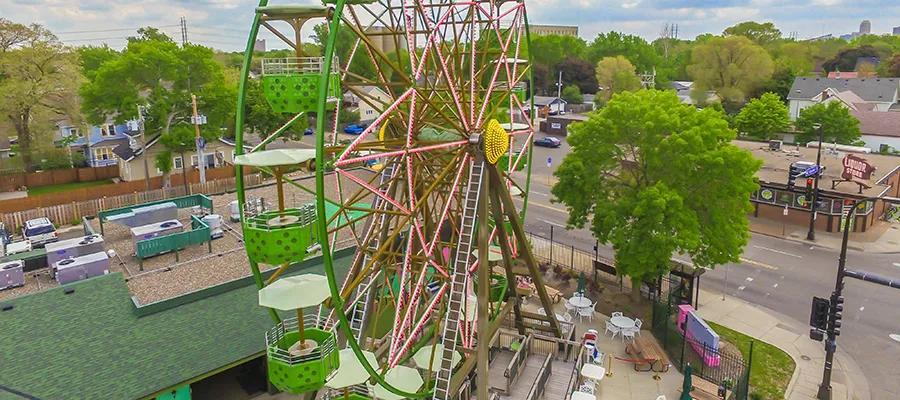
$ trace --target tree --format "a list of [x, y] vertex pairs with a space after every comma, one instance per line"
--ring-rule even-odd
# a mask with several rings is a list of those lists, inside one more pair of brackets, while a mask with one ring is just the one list
[[774, 138], [777, 134], [785, 131], [790, 125], [788, 109], [777, 94], [773, 93], [765, 93], [761, 97], [751, 100], [740, 112], [735, 119], [735, 125], [738, 131], [755, 138], [766, 140]]
[[86, 46], [78, 48], [81, 70], [87, 80], [92, 80], [94, 77], [98, 69], [104, 64], [116, 58], [120, 55], [117, 51], [110, 48], [105, 44], [101, 46]]
[[700, 92], [711, 90], [716, 92], [723, 101], [735, 103], [742, 103], [749, 94], [766, 82], [771, 76], [773, 72], [773, 64], [771, 58], [764, 49], [742, 36], [730, 36], [713, 38], [694, 47], [692, 54], [692, 64], [687, 67], [688, 74], [695, 80], [694, 89]]
[[[182, 177], [185, 193], [188, 193], [188, 170], [192, 168], [190, 160], [185, 157], [185, 153], [195, 149], [195, 134], [193, 130], [189, 125], [181, 124], [174, 127], [160, 138], [161, 142], [165, 147], [167, 153], [178, 153], [182, 161]], [[157, 156], [156, 164], [160, 163], [159, 156]], [[198, 163], [203, 161], [198, 160]]]
[[605, 34], [599, 34], [590, 45], [588, 49], [588, 61], [595, 63], [606, 57], [623, 56], [627, 58], [639, 72], [648, 72], [660, 64], [660, 57], [655, 48], [639, 36], [622, 34], [618, 32], [610, 32]]
[[613, 245], [618, 271], [633, 280], [633, 295], [639, 299], [640, 282], [654, 279], [669, 272], [671, 255], [682, 252], [689, 254], [696, 266], [709, 268], [720, 264], [737, 261], [749, 237], [747, 213], [753, 209], [748, 196], [758, 188], [754, 175], [762, 163], [731, 143], [736, 134], [715, 110], [699, 110], [681, 103], [673, 91], [642, 90], [616, 94], [604, 108], [590, 116], [586, 122], [570, 125], [569, 142], [573, 147], [554, 174], [560, 179], [552, 189], [553, 196], [569, 210], [568, 226], [575, 227], [589, 225], [597, 240]]
[[23, 164], [26, 169], [32, 168], [33, 144], [37, 142], [39, 134], [48, 134], [52, 128], [51, 120], [64, 116], [77, 115], [76, 94], [82, 78], [77, 67], [78, 63], [76, 54], [61, 44], [50, 32], [38, 25], [24, 26], [0, 18], [0, 116], [10, 122], [17, 135]]
[[795, 139], [801, 144], [818, 140], [818, 133], [813, 124], [821, 124], [824, 142], [854, 145], [862, 145], [858, 119], [851, 115], [848, 109], [839, 102], [833, 101], [825, 103], [819, 103], [801, 110], [795, 125], [800, 132]]
[[873, 47], [869, 45], [864, 45], [857, 48], [851, 48], [842, 50], [833, 58], [824, 62], [822, 66], [824, 70], [828, 72], [841, 71], [855, 71], [857, 66], [857, 62], [860, 57], [879, 57], [879, 52]]
[[602, 58], [598, 63], [596, 69], [596, 77], [601, 89], [599, 98], [604, 102], [609, 100], [613, 94], [624, 91], [631, 91], [640, 89], [641, 85], [640, 80], [635, 74], [635, 68], [628, 59], [622, 56]]
[[724, 30], [723, 34], [730, 36], [743, 36], [758, 44], [763, 45], [769, 44], [782, 38], [782, 32], [776, 28], [774, 24], [770, 22], [764, 23], [759, 23], [751, 21], [747, 21], [739, 23]]
[[118, 124], [134, 117], [140, 104], [147, 107], [146, 130], [151, 133], [160, 132], [165, 136], [177, 125], [189, 124], [189, 119], [192, 114], [191, 95], [197, 95], [198, 110], [207, 117], [207, 124], [200, 129], [207, 142], [216, 139], [233, 122], [235, 87], [226, 84], [223, 68], [215, 59], [213, 51], [206, 47], [190, 44], [181, 47], [171, 39], [153, 28], [144, 28], [139, 31], [140, 36], [129, 39], [127, 46], [119, 56], [106, 59], [94, 73], [94, 79], [81, 86], [82, 108], [90, 123], [99, 124], [113, 118]]
[[583, 101], [583, 96], [577, 85], [569, 85], [564, 87], [561, 93], [561, 98], [570, 104], [581, 104]]
[[895, 54], [892, 59], [886, 62], [887, 68], [887, 75], [892, 77], [896, 76], [900, 76], [900, 54]]
[[[282, 125], [287, 119], [282, 115], [274, 111], [267, 101], [264, 94], [262, 86], [258, 80], [254, 79], [249, 79], [246, 83], [246, 96], [244, 104], [245, 128], [258, 135], [262, 140]], [[297, 130], [293, 126], [291, 130]]]
[[596, 93], [598, 89], [598, 85], [594, 65], [582, 59], [570, 57], [555, 66], [558, 71], [562, 71], [562, 82], [568, 82], [577, 86], [581, 93]]
[[[172, 151], [167, 149], [157, 154], [154, 161], [156, 168], [162, 172], [163, 182], [163, 187], [166, 188], [170, 187], [170, 174], [174, 166], [173, 164]], [[182, 157], [182, 163], [184, 163], [184, 159]]]
[[559, 35], [533, 35], [528, 52], [533, 59], [535, 83], [536, 90], [540, 93], [556, 93], [555, 85], [559, 71], [567, 72], [562, 68], [573, 67], [569, 65], [563, 65], [568, 59], [583, 59], [587, 46], [584, 40], [576, 37]]

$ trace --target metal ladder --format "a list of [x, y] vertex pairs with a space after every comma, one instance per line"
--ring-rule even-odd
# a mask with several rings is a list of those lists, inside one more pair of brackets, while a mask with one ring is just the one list
[[[355, 299], [362, 293], [365, 293], [362, 300], [350, 306], [350, 327], [357, 342], [361, 341], [365, 322], [368, 312], [368, 308], [372, 295], [371, 286], [375, 281], [380, 272], [376, 274], [369, 274], [367, 278], [357, 287], [350, 300]], [[376, 216], [377, 220], [369, 230], [368, 235], [376, 235], [370, 240], [362, 262], [361, 267], [367, 265], [371, 260], [371, 255], [376, 252], [380, 245], [380, 228], [384, 226], [387, 214], [384, 213], [379, 216]], [[388, 189], [386, 185], [392, 177], [396, 164], [390, 163], [382, 170], [380, 181], [379, 190], [382, 194], [386, 194]], [[390, 206], [390, 204], [379, 196], [375, 196], [373, 203], [373, 209], [381, 210]]]
[[459, 238], [451, 277], [452, 281], [448, 301], [448, 310], [445, 317], [442, 340], [443, 348], [440, 367], [436, 379], [433, 399], [440, 400], [451, 400], [450, 388], [452, 357], [456, 350], [459, 339], [458, 323], [462, 317], [466, 286], [465, 283], [472, 258], [473, 239], [478, 203], [481, 192], [481, 188], [484, 165], [484, 160], [474, 160], [470, 167], [469, 178], [465, 196]]

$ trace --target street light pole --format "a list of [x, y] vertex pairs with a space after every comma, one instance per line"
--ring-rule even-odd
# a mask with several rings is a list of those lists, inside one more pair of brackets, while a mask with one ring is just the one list
[[821, 160], [821, 153], [823, 142], [823, 133], [822, 124], [816, 123], [812, 125], [818, 132], [818, 143], [816, 165], [817, 170], [814, 179], [814, 188], [812, 193], [812, 197], [809, 201], [810, 207], [810, 213], [809, 230], [807, 236], [807, 240], [814, 241], [815, 239], [815, 221], [817, 214], [817, 206], [816, 206], [819, 195], [818, 191], [819, 183], [819, 178], [822, 173]]
[[197, 150], [199, 174], [199, 183], [206, 183], [206, 176], [205, 172], [206, 162], [203, 151], [203, 146], [201, 138], [200, 126], [201, 122], [197, 107], [196, 95], [191, 94], [193, 121], [195, 128], [195, 138]]
[[150, 189], [150, 184], [149, 169], [148, 158], [149, 156], [146, 151], [145, 123], [144, 114], [145, 110], [143, 105], [137, 105], [138, 113], [138, 122], [139, 134], [141, 142], [141, 151], [143, 160], [145, 188], [148, 192]]

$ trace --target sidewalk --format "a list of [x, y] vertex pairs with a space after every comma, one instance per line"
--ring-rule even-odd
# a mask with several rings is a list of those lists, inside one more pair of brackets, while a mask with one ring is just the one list
[[[842, 242], [842, 234], [838, 232], [828, 232], [817, 230], [815, 243], [807, 240], [808, 227], [790, 224], [783, 224], [777, 221], [760, 218], [748, 217], [750, 230], [755, 233], [782, 238], [800, 243], [839, 250]], [[853, 250], [880, 253], [900, 253], [900, 224], [893, 224], [882, 221], [872, 226], [867, 232], [851, 232], [849, 237], [848, 248]]]
[[[771, 344], [787, 352], [795, 360], [796, 368], [785, 396], [787, 400], [801, 400], [815, 399], [818, 386], [821, 381], [824, 361], [824, 349], [822, 343], [813, 341], [807, 337], [808, 327], [800, 326], [797, 321], [730, 296], [720, 294], [701, 290], [699, 308], [699, 313], [704, 318]], [[832, 382], [833, 400], [870, 400], [868, 383], [856, 362], [839, 350], [835, 358]]]

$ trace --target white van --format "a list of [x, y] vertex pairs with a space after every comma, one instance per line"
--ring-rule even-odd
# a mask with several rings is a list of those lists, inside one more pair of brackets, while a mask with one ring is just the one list
[[58, 241], [58, 238], [56, 230], [54, 226], [48, 218], [43, 217], [26, 221], [22, 229], [23, 237], [31, 242], [33, 247], [36, 248], [43, 247], [45, 244]]

